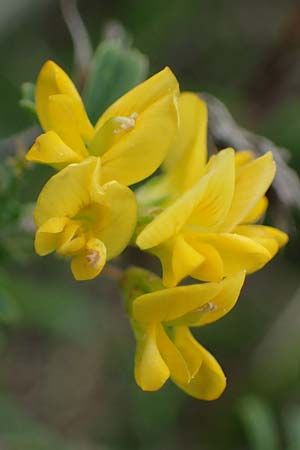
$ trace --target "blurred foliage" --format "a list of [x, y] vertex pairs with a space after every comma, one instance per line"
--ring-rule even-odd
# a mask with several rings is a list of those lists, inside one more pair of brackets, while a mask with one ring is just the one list
[[80, 448], [75, 442], [69, 443], [54, 431], [42, 425], [37, 421], [30, 417], [28, 415], [18, 404], [14, 399], [2, 393], [0, 396], [0, 444], [2, 449], [18, 450], [21, 448], [24, 450], [80, 450]]
[[0, 109], [0, 139], [4, 139], [29, 127], [32, 123], [31, 117], [28, 113], [24, 111], [18, 106], [19, 98], [19, 90], [7, 79], [0, 72], [0, 98], [2, 98]]
[[[1, 4], [0, 39], [1, 66], [0, 71], [0, 201], [0, 322], [0, 448], [4, 450], [178, 450], [183, 448], [197, 450], [299, 450], [300, 444], [299, 300], [295, 293], [298, 289], [300, 260], [298, 249], [299, 239], [293, 237], [293, 260], [289, 250], [260, 273], [249, 278], [237, 307], [222, 321], [197, 331], [202, 342], [217, 356], [228, 376], [228, 387], [222, 399], [211, 403], [199, 402], [187, 397], [171, 385], [156, 393], [143, 393], [135, 385], [133, 379], [133, 361], [134, 343], [116, 287], [104, 277], [88, 284], [74, 283], [64, 262], [50, 257], [43, 261], [33, 254], [32, 206], [42, 185], [52, 172], [44, 167], [24, 166], [23, 154], [39, 132], [34, 128], [24, 131], [35, 124], [33, 98], [35, 78], [42, 63], [51, 57], [68, 70], [73, 69], [73, 51], [72, 44], [57, 0], [12, 0]], [[247, 4], [237, 0], [212, 2], [194, 0], [163, 2], [157, 0], [96, 2], [80, 0], [78, 4], [96, 49], [84, 96], [93, 122], [109, 103], [147, 76], [149, 56], [150, 74], [168, 64], [175, 71], [183, 88], [209, 92], [223, 100], [242, 125], [268, 137], [291, 151], [291, 165], [300, 171], [300, 135], [298, 121], [300, 94], [299, 24], [293, 25], [299, 14], [292, 2], [257, 0]], [[119, 19], [134, 39], [125, 34], [99, 42], [99, 37], [111, 19]], [[141, 260], [140, 253], [130, 250], [120, 260], [120, 264], [134, 260], [154, 270], [158, 268], [151, 256]], [[300, 218], [295, 217], [295, 230], [299, 229]]]
[[277, 428], [277, 424], [274, 417], [270, 406], [263, 401], [253, 396], [249, 396], [240, 400], [238, 404], [238, 409], [241, 420], [243, 422], [245, 430], [248, 436], [250, 447], [256, 450], [279, 450], [280, 446], [279, 433]]
[[[1, 204], [0, 215], [0, 260], [11, 259], [16, 260], [24, 258], [32, 253], [32, 237], [33, 233], [32, 212], [32, 207], [30, 203], [24, 203], [22, 197], [22, 193], [27, 170], [25, 167], [24, 154], [24, 150], [20, 147], [16, 154], [5, 158], [0, 162], [0, 200]], [[15, 141], [16, 148], [21, 145], [19, 141]]]

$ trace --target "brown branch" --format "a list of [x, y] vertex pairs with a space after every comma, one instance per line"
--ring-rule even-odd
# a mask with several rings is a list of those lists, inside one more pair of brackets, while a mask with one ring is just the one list
[[73, 43], [74, 48], [75, 70], [75, 78], [77, 82], [79, 90], [82, 90], [88, 74], [92, 57], [92, 48], [89, 36], [83, 21], [78, 10], [77, 4], [77, 0], [60, 0], [60, 4], [63, 17], [70, 33]]
[[282, 205], [287, 208], [295, 207], [300, 210], [300, 180], [297, 174], [293, 169], [289, 167], [286, 161], [289, 159], [289, 150], [279, 147], [272, 141], [262, 136], [257, 135], [239, 126], [223, 103], [215, 97], [206, 93], [199, 94], [206, 101], [208, 108], [208, 114], [209, 118], [208, 123], [209, 133], [212, 140], [218, 149], [232, 147], [236, 150], [253, 150], [256, 154], [260, 156], [271, 150], [277, 165], [277, 171], [273, 186], [276, 196]]

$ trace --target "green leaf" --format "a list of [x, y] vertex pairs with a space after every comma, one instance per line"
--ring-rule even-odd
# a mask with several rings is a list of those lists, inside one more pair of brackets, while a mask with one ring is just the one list
[[263, 400], [255, 396], [250, 395], [240, 400], [238, 404], [238, 414], [246, 433], [251, 450], [280, 450], [280, 440], [277, 425], [272, 411], [269, 405]]
[[126, 92], [134, 87], [146, 78], [148, 67], [148, 59], [136, 49], [125, 47], [121, 40], [113, 40], [109, 39], [102, 42], [97, 48], [93, 59], [89, 76], [83, 94], [87, 111], [92, 122], [95, 123], [99, 117], [107, 107]]
[[36, 118], [35, 97], [35, 83], [26, 82], [21, 85], [21, 95], [20, 104], [24, 109], [28, 111]]
[[29, 114], [25, 111], [20, 108], [19, 101], [19, 89], [14, 86], [10, 81], [0, 74], [0, 96], [1, 100], [0, 109], [0, 139], [4, 139], [9, 137], [33, 125], [33, 121]]

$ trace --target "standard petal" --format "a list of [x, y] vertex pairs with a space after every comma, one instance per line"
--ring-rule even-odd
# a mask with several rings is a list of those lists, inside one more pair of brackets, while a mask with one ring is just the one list
[[145, 333], [143, 337], [137, 341], [137, 347], [135, 357], [135, 378], [136, 382], [141, 389], [145, 391], [155, 391], [161, 388], [170, 376], [170, 372], [159, 351], [157, 345], [157, 327], [155, 324], [151, 324], [145, 329]]
[[232, 204], [229, 212], [220, 229], [227, 232], [233, 230], [238, 224], [242, 223], [247, 216], [253, 209], [264, 195], [272, 182], [275, 174], [276, 168], [271, 151], [263, 156], [241, 166], [237, 171], [236, 176], [235, 189]]
[[136, 242], [141, 249], [147, 249], [158, 245], [162, 242], [174, 236], [188, 223], [190, 229], [195, 229], [200, 231], [209, 227], [215, 227], [227, 212], [231, 202], [233, 190], [234, 167], [233, 160], [234, 154], [232, 149], [227, 149], [217, 155], [211, 164], [211, 168], [206, 175], [202, 177], [198, 183], [180, 197], [160, 214], [148, 225], [144, 229], [139, 235]]
[[48, 102], [49, 104], [48, 108], [53, 130], [54, 130], [65, 143], [77, 153], [83, 157], [87, 157], [89, 154], [86, 148], [85, 143], [80, 130], [80, 122], [78, 121], [74, 111], [77, 102], [70, 96], [61, 94], [50, 96]]
[[53, 131], [50, 131], [44, 134], [43, 134], [38, 137], [33, 145], [26, 155], [27, 160], [41, 163], [50, 165], [57, 169], [61, 169], [69, 164], [79, 162], [82, 160], [82, 156], [73, 150], [63, 142], [61, 138]]
[[118, 140], [117, 143], [110, 148], [102, 155], [103, 167], [103, 178], [104, 182], [110, 181], [114, 179], [125, 185], [129, 185], [142, 180], [151, 175], [160, 165], [164, 159], [171, 143], [174, 139], [178, 126], [177, 97], [173, 94], [165, 95], [153, 104], [148, 106], [146, 110], [139, 114], [132, 129], [127, 130]]
[[77, 164], [71, 164], [52, 177], [45, 185], [38, 198], [36, 207], [34, 212], [34, 216], [37, 227], [40, 227], [44, 222], [53, 217], [66, 217], [73, 218], [84, 206], [89, 204], [91, 196], [91, 192], [95, 193], [95, 188], [91, 189], [91, 184], [95, 178], [98, 182], [99, 196], [101, 195], [100, 179], [101, 173], [101, 162], [99, 158], [94, 157], [90, 157]]
[[161, 324], [158, 324], [156, 330], [157, 346], [162, 357], [168, 367], [170, 371], [170, 376], [175, 380], [180, 383], [189, 383], [191, 376], [188, 367], [184, 359], [179, 350], [169, 337], [166, 332], [164, 328]]
[[198, 342], [199, 352], [201, 352], [203, 360], [201, 365], [198, 371], [190, 383], [184, 384], [176, 383], [182, 390], [193, 397], [203, 400], [213, 400], [218, 398], [223, 392], [226, 386], [226, 378], [221, 367], [213, 356], [202, 346]]
[[268, 207], [268, 200], [266, 196], [263, 196], [257, 203], [254, 207], [247, 215], [243, 220], [243, 223], [246, 224], [250, 223], [254, 223], [261, 219], [262, 217], [265, 213]]
[[118, 255], [122, 252], [129, 242], [135, 229], [137, 218], [137, 207], [135, 197], [132, 191], [127, 187], [115, 181], [103, 185], [104, 197], [107, 208], [107, 212], [108, 218], [105, 225], [102, 230], [100, 230], [98, 237], [103, 241], [107, 249], [107, 258], [108, 260]]
[[52, 61], [47, 61], [42, 68], [39, 74], [36, 85], [36, 91], [35, 95], [36, 99], [36, 106], [38, 117], [45, 132], [54, 128], [53, 118], [49, 111], [49, 97], [59, 94], [65, 95], [72, 98], [73, 112], [76, 117], [79, 126], [80, 132], [84, 139], [90, 139], [93, 134], [93, 128], [87, 116], [81, 99], [74, 84], [65, 72], [56, 64]]
[[236, 233], [203, 233], [199, 236], [199, 240], [210, 245], [215, 248], [222, 258], [224, 269], [224, 276], [229, 276], [241, 271], [246, 270], [247, 273], [251, 273], [261, 268], [270, 260], [272, 256], [268, 250], [262, 245], [254, 240]]
[[71, 268], [74, 278], [79, 281], [82, 280], [89, 280], [95, 278], [102, 270], [106, 262], [106, 248], [104, 244], [100, 240], [92, 238], [88, 241], [86, 245], [85, 249], [78, 254], [73, 257], [71, 263]]
[[141, 322], [156, 322], [171, 321], [179, 318], [190, 312], [198, 309], [213, 299], [221, 289], [221, 282], [217, 283], [207, 283], [183, 286], [161, 290], [138, 297], [132, 304], [132, 318]]
[[173, 94], [178, 94], [179, 90], [178, 82], [170, 69], [167, 67], [128, 92], [109, 107], [100, 118], [96, 125], [96, 129], [100, 128], [106, 121], [112, 117], [119, 116], [129, 117], [134, 113], [142, 114], [149, 107], [164, 97]]
[[190, 188], [197, 182], [204, 171], [207, 157], [207, 108], [205, 102], [200, 99], [196, 94], [189, 92], [185, 92], [180, 95], [179, 102], [179, 110], [180, 126], [177, 135], [176, 140], [169, 150], [164, 166], [164, 170], [173, 190], [176, 195], [183, 193]]
[[144, 229], [139, 235], [136, 242], [141, 249], [147, 249], [158, 245], [162, 242], [177, 234], [187, 222], [190, 229], [195, 229], [199, 231], [205, 230], [209, 227], [216, 227], [227, 213], [231, 203], [233, 191], [234, 173], [234, 154], [232, 149], [228, 149], [221, 152], [211, 161], [209, 169], [206, 175], [192, 188], [180, 197], [160, 214], [148, 225]]
[[234, 149], [228, 148], [211, 157], [207, 166], [207, 176], [209, 179], [205, 192], [197, 206], [193, 211], [188, 221], [190, 227], [199, 231], [215, 231], [224, 220], [231, 206], [234, 190], [235, 165], [234, 164]]
[[195, 209], [205, 193], [205, 190], [208, 184], [209, 178], [205, 176], [191, 189], [180, 197], [171, 205], [164, 210], [148, 225], [144, 228], [138, 236], [136, 242], [139, 247], [143, 250], [154, 247], [174, 236], [181, 231], [191, 215], [194, 209]]

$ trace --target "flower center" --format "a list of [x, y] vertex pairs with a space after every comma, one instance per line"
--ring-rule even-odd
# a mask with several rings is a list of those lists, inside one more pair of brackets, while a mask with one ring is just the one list
[[84, 231], [96, 231], [103, 228], [104, 223], [104, 219], [107, 215], [104, 211], [104, 206], [96, 203], [92, 203], [82, 208], [79, 212], [73, 219], [81, 222], [82, 227]]

